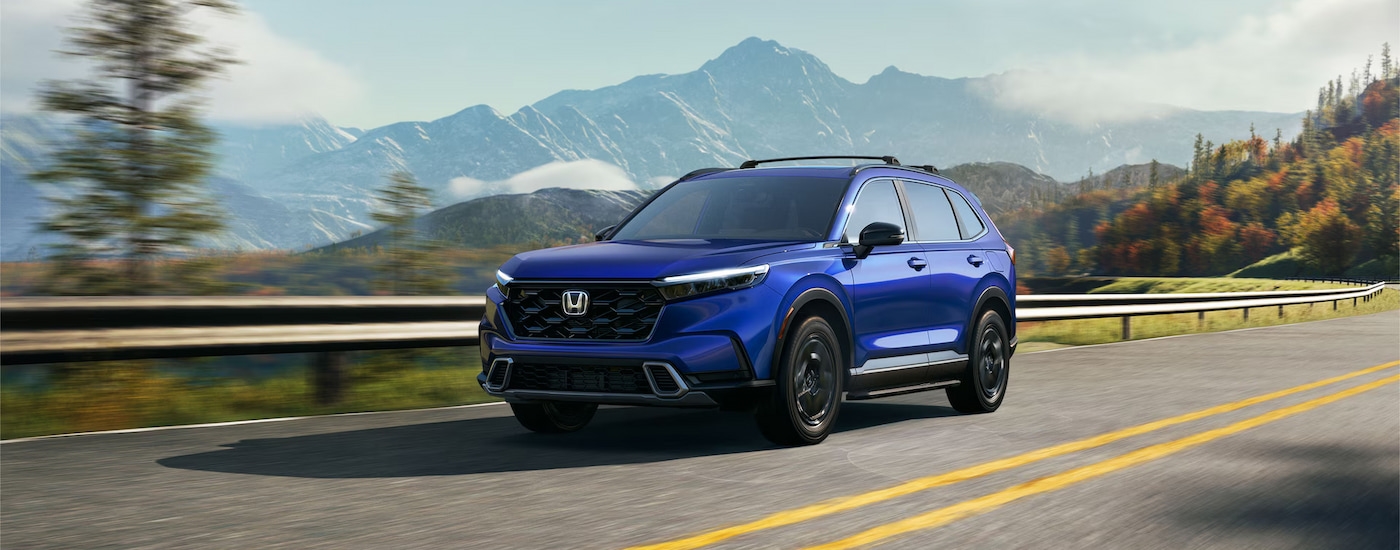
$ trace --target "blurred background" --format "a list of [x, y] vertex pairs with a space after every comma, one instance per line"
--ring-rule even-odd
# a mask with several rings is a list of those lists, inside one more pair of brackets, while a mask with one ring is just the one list
[[[1325, 283], [1279, 282], [1296, 277], [1396, 278], [1400, 185], [1400, 64], [1394, 54], [1400, 6], [1390, 1], [1121, 3], [771, 2], [398, 2], [166, 0], [3, 0], [0, 4], [0, 299], [51, 296], [480, 296], [501, 263], [519, 251], [587, 242], [673, 178], [702, 166], [735, 166], [744, 159], [815, 154], [896, 155], [907, 163], [931, 163], [979, 196], [1017, 254], [1023, 293], [1248, 291], [1326, 287]], [[471, 347], [346, 352], [334, 358], [338, 392], [326, 396], [321, 355], [294, 353], [7, 366], [0, 381], [0, 437], [307, 414], [463, 404], [487, 400], [473, 379], [480, 365]], [[1021, 341], [1050, 347], [1116, 340], [1117, 320], [1026, 323]], [[1157, 317], [1136, 331], [1142, 337], [1344, 315], [1310, 310], [1254, 320]], [[1400, 308], [1392, 292], [1349, 313]], [[857, 14], [880, 18], [879, 31], [849, 24]]]

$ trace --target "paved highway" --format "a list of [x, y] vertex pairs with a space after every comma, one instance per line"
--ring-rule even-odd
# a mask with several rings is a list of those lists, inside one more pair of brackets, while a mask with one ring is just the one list
[[1016, 356], [1007, 403], [994, 415], [962, 416], [951, 410], [940, 391], [844, 405], [837, 432], [819, 447], [775, 448], [759, 437], [748, 415], [619, 407], [601, 411], [592, 426], [576, 434], [550, 437], [527, 433], [499, 406], [314, 418], [271, 423], [22, 441], [0, 445], [0, 544], [7, 548], [71, 547], [516, 548], [616, 548], [650, 544], [674, 548], [848, 547], [872, 544], [882, 548], [1394, 548], [1400, 538], [1400, 312], [1277, 327], [1049, 351]]

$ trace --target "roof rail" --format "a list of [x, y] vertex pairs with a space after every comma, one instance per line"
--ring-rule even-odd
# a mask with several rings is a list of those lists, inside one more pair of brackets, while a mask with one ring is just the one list
[[813, 160], [838, 159], [879, 160], [886, 164], [896, 166], [900, 165], [899, 161], [893, 156], [805, 156], [803, 157], [796, 157], [778, 158], [758, 160], [747, 160], [742, 163], [739, 168], [741, 169], [756, 168], [759, 164], [788, 161]]
[[892, 165], [870, 164], [863, 164], [853, 167], [849, 175], [854, 176], [863, 170], [879, 168], [896, 169], [927, 174], [937, 175], [942, 176], [937, 168], [932, 165]]
[[680, 177], [675, 181], [679, 182], [684, 181], [707, 174], [732, 170], [732, 168], [719, 168], [711, 167], [709, 168], [702, 168], [694, 170]]

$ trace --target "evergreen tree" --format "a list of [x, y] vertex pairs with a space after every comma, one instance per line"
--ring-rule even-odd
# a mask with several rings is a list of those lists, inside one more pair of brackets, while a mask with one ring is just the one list
[[[221, 72], [233, 60], [224, 50], [200, 47], [203, 39], [187, 30], [186, 14], [199, 8], [233, 14], [237, 6], [226, 0], [89, 0], [84, 19], [88, 25], [72, 28], [65, 55], [85, 59], [95, 69], [93, 77], [43, 83], [38, 93], [40, 107], [75, 123], [75, 137], [55, 151], [46, 169], [33, 173], [32, 179], [62, 188], [53, 197], [54, 212], [41, 226], [61, 237], [57, 252], [59, 270], [52, 275], [59, 293], [149, 293], [157, 288], [148, 268], [154, 258], [191, 249], [199, 238], [221, 229], [221, 213], [202, 185], [212, 166], [209, 150], [216, 136], [200, 122], [201, 102], [195, 94], [205, 80]], [[104, 273], [95, 258], [120, 258], [125, 269], [122, 275]]]
[[1160, 163], [1154, 158], [1149, 164], [1148, 185], [1149, 189], [1156, 189], [1160, 186], [1159, 175], [1159, 167]]
[[1394, 76], [1395, 67], [1390, 52], [1390, 46], [1388, 42], [1383, 44], [1381, 56], [1381, 78], [1384, 80], [1388, 80]]
[[432, 203], [428, 189], [420, 185], [410, 173], [399, 171], [388, 175], [388, 184], [376, 192], [381, 206], [370, 214], [373, 220], [387, 225], [385, 233], [389, 242], [385, 260], [376, 264], [381, 276], [375, 280], [375, 288], [397, 295], [428, 295], [449, 293], [455, 274], [442, 261], [442, 247], [436, 243], [425, 240], [414, 227], [414, 221], [423, 213], [431, 209]]

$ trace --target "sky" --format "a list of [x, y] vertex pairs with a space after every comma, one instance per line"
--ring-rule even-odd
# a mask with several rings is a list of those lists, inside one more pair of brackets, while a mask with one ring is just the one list
[[[1207, 110], [1231, 109], [1299, 112], [1314, 105], [1318, 86], [1360, 67], [1385, 41], [1400, 46], [1400, 3], [1393, 0], [1215, 1], [1136, 2], [1079, 0], [901, 1], [677, 1], [246, 0], [238, 17], [201, 16], [193, 24], [212, 42], [229, 46], [245, 61], [210, 87], [210, 116], [228, 122], [274, 123], [317, 112], [338, 125], [368, 128], [405, 120], [432, 120], [481, 103], [508, 114], [563, 89], [590, 89], [616, 84], [641, 74], [689, 72], [751, 35], [814, 53], [841, 76], [859, 84], [891, 64], [905, 71], [944, 77], [974, 77], [1013, 71], [1017, 86], [997, 99], [1004, 104], [1081, 122], [1149, 115], [1135, 106], [1150, 102]], [[0, 0], [0, 111], [21, 112], [31, 109], [32, 91], [38, 80], [82, 75], [82, 66], [52, 54], [80, 0]]]

